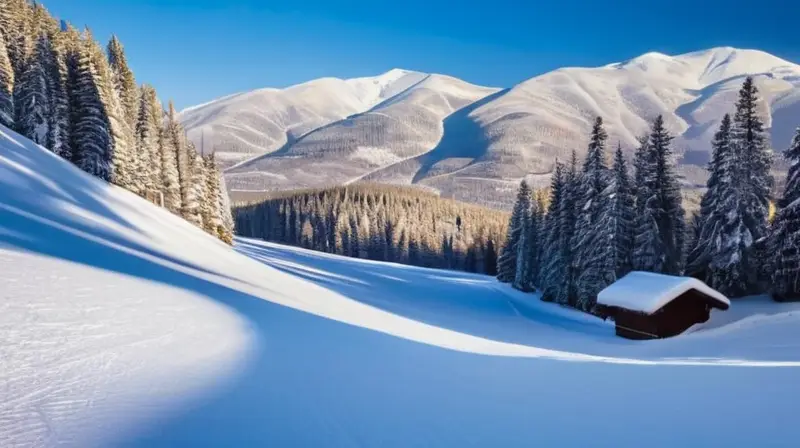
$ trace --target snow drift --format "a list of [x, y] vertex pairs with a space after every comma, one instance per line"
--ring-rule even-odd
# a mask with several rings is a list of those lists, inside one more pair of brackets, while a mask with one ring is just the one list
[[792, 412], [800, 395], [797, 305], [775, 304], [759, 299], [738, 302], [691, 335], [642, 344], [613, 337], [613, 327], [590, 317], [547, 305], [481, 276], [348, 259], [240, 239], [235, 251], [174, 216], [125, 191], [91, 178], [43, 149], [6, 130], [0, 129], [0, 412], [0, 446], [411, 446], [464, 446], [597, 445], [611, 437], [618, 446], [638, 446], [642, 434], [658, 434], [651, 446], [697, 444], [792, 445], [800, 435]]

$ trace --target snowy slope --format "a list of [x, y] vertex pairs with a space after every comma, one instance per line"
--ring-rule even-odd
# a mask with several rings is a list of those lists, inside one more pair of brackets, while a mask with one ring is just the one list
[[309, 131], [357, 113], [364, 112], [382, 101], [399, 93], [424, 78], [424, 74], [395, 69], [378, 76], [345, 80], [334, 78], [322, 78], [284, 89], [263, 89], [229, 96], [202, 105], [191, 107], [182, 111], [180, 116], [189, 136], [199, 148], [209, 151], [216, 150], [218, 156], [226, 167], [254, 156], [275, 151]]
[[[710, 141], [724, 113], [731, 112], [744, 76], [753, 75], [764, 99], [762, 112], [773, 137], [774, 148], [784, 150], [800, 120], [800, 66], [760, 51], [722, 47], [675, 56], [650, 52], [628, 61], [595, 68], [565, 68], [538, 76], [494, 95], [460, 95], [465, 101], [472, 98], [472, 104], [459, 103], [462, 107], [446, 115], [438, 131], [427, 119], [409, 123], [404, 133], [392, 129], [397, 120], [367, 119], [347, 119], [331, 128], [324, 127], [285, 149], [284, 157], [265, 157], [227, 173], [232, 190], [260, 190], [315, 186], [363, 179], [400, 184], [412, 183], [436, 190], [448, 197], [499, 206], [508, 205], [521, 178], [528, 174], [536, 185], [546, 186], [555, 158], [566, 158], [572, 149], [583, 152], [594, 117], [603, 116], [613, 145], [619, 142], [632, 154], [638, 136], [647, 131], [650, 121], [658, 114], [664, 115], [669, 130], [676, 136], [675, 144], [687, 188], [693, 188], [706, 182], [703, 168], [709, 157]], [[436, 101], [431, 98], [420, 98], [401, 94], [387, 102], [413, 111], [417, 103]], [[400, 148], [397, 153], [412, 154], [406, 147], [425, 148], [418, 157], [406, 158], [384, 148]], [[352, 157], [353, 147], [361, 148], [362, 156]], [[313, 171], [314, 177], [293, 174]], [[379, 163], [364, 163], [364, 157]], [[287, 169], [294, 175], [283, 177]]]
[[508, 446], [598, 446], [612, 438], [616, 446], [638, 446], [645, 435], [657, 433], [650, 446], [794, 446], [800, 432], [792, 414], [800, 394], [799, 305], [778, 305], [759, 299], [738, 302], [691, 335], [663, 341], [637, 342], [617, 339], [610, 324], [538, 301], [483, 276], [348, 259], [241, 239], [234, 251], [177, 218], [124, 191], [95, 180], [15, 134], [0, 129], [0, 446]]
[[[494, 89], [472, 85], [457, 79], [440, 75], [426, 75], [421, 81], [363, 113], [346, 118], [310, 132], [281, 150], [242, 163], [226, 171], [229, 190], [273, 190], [336, 185], [355, 181], [376, 171], [428, 152], [437, 145], [443, 134], [443, 120], [454, 112], [496, 91]], [[410, 177], [403, 183], [411, 183]]]

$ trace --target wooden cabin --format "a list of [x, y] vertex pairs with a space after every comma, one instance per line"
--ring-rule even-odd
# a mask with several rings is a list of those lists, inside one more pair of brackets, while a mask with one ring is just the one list
[[631, 272], [599, 293], [597, 302], [604, 310], [604, 314], [614, 319], [618, 336], [630, 339], [656, 339], [677, 336], [696, 324], [706, 322], [710, 316], [711, 309], [727, 310], [730, 305], [729, 299], [700, 280], [689, 277], [681, 277], [645, 272]]

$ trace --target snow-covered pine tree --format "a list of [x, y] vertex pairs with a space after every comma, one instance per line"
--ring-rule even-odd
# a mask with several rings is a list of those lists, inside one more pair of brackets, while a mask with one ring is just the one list
[[608, 215], [608, 210], [611, 205], [606, 194], [610, 175], [606, 162], [605, 148], [607, 137], [601, 117], [596, 117], [582, 173], [576, 185], [576, 219], [575, 230], [572, 236], [571, 246], [574, 256], [576, 298], [578, 308], [586, 310], [599, 290], [596, 282], [602, 276], [600, 272], [608, 262], [606, 258], [596, 257], [600, 246], [609, 246], [612, 241], [605, 237], [611, 234], [611, 229], [596, 226], [602, 215]]
[[674, 164], [671, 142], [672, 138], [664, 127], [663, 117], [659, 116], [653, 123], [649, 140], [646, 146], [637, 151], [636, 172], [637, 181], [641, 179], [641, 183], [637, 185], [637, 208], [638, 212], [635, 236], [635, 245], [633, 261], [634, 269], [676, 275], [682, 273], [685, 235], [685, 223], [679, 184]]
[[221, 226], [219, 227], [217, 237], [228, 244], [232, 244], [235, 231], [235, 224], [233, 219], [231, 206], [226, 184], [222, 177], [218, 167], [214, 163], [213, 170], [213, 175], [220, 179], [219, 184], [220, 186], [217, 192], [217, 205], [221, 219]]
[[726, 114], [712, 142], [712, 158], [709, 166], [710, 174], [706, 192], [701, 202], [701, 208], [698, 218], [699, 234], [695, 245], [689, 253], [688, 273], [703, 280], [725, 294], [736, 295], [743, 293], [747, 288], [747, 274], [741, 271], [743, 266], [740, 262], [747, 247], [743, 243], [749, 239], [749, 233], [745, 227], [741, 207], [741, 183], [739, 178], [741, 166], [740, 155], [732, 140], [732, 124], [730, 116]]
[[112, 170], [111, 182], [140, 195], [142, 188], [141, 173], [136, 171], [134, 147], [134, 135], [128, 121], [114, 85], [114, 76], [106, 56], [100, 46], [92, 39], [90, 49], [98, 80], [98, 88], [105, 113], [106, 123], [110, 137], [110, 146], [108, 152], [110, 159]]
[[75, 164], [86, 172], [107, 181], [111, 181], [113, 174], [111, 158], [112, 139], [100, 90], [102, 79], [95, 62], [95, 44], [88, 30], [79, 43], [72, 48], [69, 57], [69, 85], [68, 90], [70, 98], [70, 143]]
[[635, 216], [635, 199], [627, 166], [622, 150], [619, 144], [614, 157], [612, 189], [609, 197], [612, 204], [612, 216], [614, 229], [614, 244], [615, 250], [613, 255], [615, 262], [615, 271], [617, 279], [632, 271], [633, 235]]
[[[220, 188], [220, 179], [214, 159], [214, 152], [203, 157], [206, 175], [206, 202], [202, 208], [204, 229], [209, 233], [216, 236], [222, 226], [222, 217], [218, 199]], [[287, 212], [287, 219], [289, 215]]]
[[140, 92], [138, 116], [136, 126], [136, 152], [140, 161], [140, 167], [143, 171], [144, 192], [156, 197], [161, 191], [162, 180], [162, 163], [160, 150], [161, 138], [161, 122], [163, 118], [163, 110], [154, 88], [148, 85], [143, 85]]
[[514, 287], [523, 291], [533, 291], [540, 287], [538, 277], [540, 270], [540, 264], [542, 240], [541, 230], [542, 214], [539, 201], [533, 200], [531, 203], [529, 214], [523, 222], [523, 228], [518, 246], [517, 265], [514, 283]]
[[114, 86], [119, 98], [124, 114], [126, 120], [131, 128], [135, 128], [137, 120], [139, 95], [134, 75], [128, 65], [123, 46], [116, 35], [112, 35], [107, 47], [107, 54], [114, 80]]
[[44, 35], [39, 35], [35, 50], [27, 59], [24, 70], [15, 85], [14, 94], [16, 113], [15, 123], [17, 132], [38, 144], [45, 146], [49, 132], [49, 121], [51, 112], [50, 99], [48, 88], [48, 74], [45, 67], [48, 62], [53, 59], [52, 48], [49, 43], [49, 39]]
[[798, 128], [790, 147], [785, 151], [784, 156], [790, 164], [783, 196], [778, 203], [780, 209], [771, 228], [770, 246], [772, 275], [771, 292], [774, 299], [778, 301], [796, 300], [800, 299], [800, 128]]
[[73, 160], [73, 153], [70, 144], [70, 104], [68, 88], [69, 72], [68, 65], [69, 49], [79, 43], [79, 36], [73, 29], [63, 33], [56, 29], [49, 33], [49, 40], [52, 46], [52, 50], [49, 54], [53, 57], [46, 62], [45, 69], [47, 73], [48, 90], [50, 99], [50, 112], [47, 141], [47, 147], [56, 154], [67, 160]]
[[516, 200], [509, 223], [506, 243], [503, 248], [500, 256], [498, 260], [498, 272], [497, 277], [499, 281], [507, 283], [513, 282], [516, 276], [518, 247], [523, 230], [524, 222], [529, 213], [531, 198], [531, 190], [526, 181], [524, 179], [520, 184], [518, 191]]
[[172, 121], [168, 117], [163, 123], [160, 140], [161, 144], [159, 149], [161, 162], [161, 174], [162, 172], [161, 186], [163, 194], [164, 205], [167, 209], [176, 214], [180, 214], [182, 205], [180, 182], [178, 167], [176, 156], [178, 151]]
[[201, 158], [190, 141], [187, 146], [187, 151], [189, 158], [189, 168], [190, 172], [189, 185], [187, 196], [187, 201], [183, 209], [185, 219], [198, 227], [203, 228], [202, 204], [206, 201], [205, 193], [206, 187], [206, 178], [205, 168]]
[[14, 85], [14, 73], [2, 31], [0, 31], [0, 124], [10, 129], [14, 129], [14, 116], [15, 116], [13, 99]]
[[19, 79], [24, 71], [30, 45], [29, 43], [31, 38], [29, 25], [32, 12], [27, 0], [0, 0], [0, 32], [4, 35], [9, 56], [14, 72], [15, 79]]
[[[191, 174], [189, 163], [188, 143], [185, 132], [180, 122], [173, 102], [169, 101], [165, 138], [170, 140], [170, 145], [174, 152], [178, 177], [177, 178], [179, 187], [181, 207], [186, 207], [187, 203], [190, 186]], [[181, 215], [185, 217], [188, 212], [182, 209]]]
[[[512, 286], [517, 289], [524, 291], [529, 291], [531, 286], [529, 277], [531, 260], [529, 257], [532, 253], [533, 245], [535, 242], [535, 235], [532, 234], [533, 230], [532, 202], [532, 192], [524, 180], [520, 187], [517, 199], [517, 204], [515, 204], [514, 213], [519, 212], [520, 214], [515, 244], [511, 242], [511, 237], [508, 242], [515, 245]], [[507, 269], [504, 265], [506, 258], [501, 263], [502, 269]], [[514, 233], [509, 226], [509, 237]], [[513, 213], [510, 220], [513, 220]]]
[[743, 273], [747, 273], [748, 294], [760, 292], [759, 280], [756, 275], [761, 269], [762, 260], [753, 254], [750, 249], [753, 244], [767, 235], [771, 191], [774, 185], [774, 180], [770, 172], [772, 161], [772, 154], [767, 133], [764, 128], [763, 120], [759, 113], [759, 102], [758, 91], [752, 77], [747, 77], [740, 91], [732, 126], [732, 143], [740, 160], [738, 177], [741, 188], [741, 207], [744, 223], [750, 235], [743, 243], [746, 248], [741, 259]]

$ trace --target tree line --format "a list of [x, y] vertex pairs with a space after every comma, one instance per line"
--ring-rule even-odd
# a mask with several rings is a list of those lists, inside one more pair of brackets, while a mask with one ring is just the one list
[[498, 243], [504, 240], [507, 213], [444, 199], [418, 189], [372, 184], [356, 184], [337, 188], [282, 193], [258, 203], [234, 205], [233, 213], [238, 234], [347, 256], [427, 267], [451, 269], [496, 275]]
[[708, 180], [699, 211], [687, 219], [683, 207], [670, 136], [660, 115], [653, 121], [649, 134], [641, 137], [633, 159], [632, 174], [621, 147], [617, 147], [609, 167], [607, 144], [608, 137], [600, 117], [595, 120], [585, 159], [579, 168], [575, 151], [568, 163], [556, 163], [549, 194], [549, 206], [533, 199], [531, 190], [525, 182], [521, 183], [508, 226], [507, 238], [498, 261], [498, 279], [524, 291], [539, 291], [544, 299], [590, 312], [595, 311], [597, 293], [632, 270], [693, 276], [731, 297], [771, 292], [777, 300], [800, 299], [800, 143], [800, 128], [785, 155], [791, 166], [775, 219], [770, 223], [771, 194], [774, 182], [771, 172], [772, 154], [763, 120], [758, 113], [758, 91], [752, 78], [746, 78], [739, 93], [733, 117], [725, 115], [713, 140]]
[[127, 62], [122, 43], [113, 35], [104, 52], [87, 28], [81, 33], [70, 25], [54, 18], [41, 4], [24, 0], [0, 0], [0, 124], [19, 133], [76, 165], [85, 172], [124, 188], [166, 208], [226, 242], [232, 242], [233, 222], [224, 183], [212, 153], [202, 157], [188, 139], [171, 101], [166, 113], [154, 88], [148, 85], [139, 86]]

